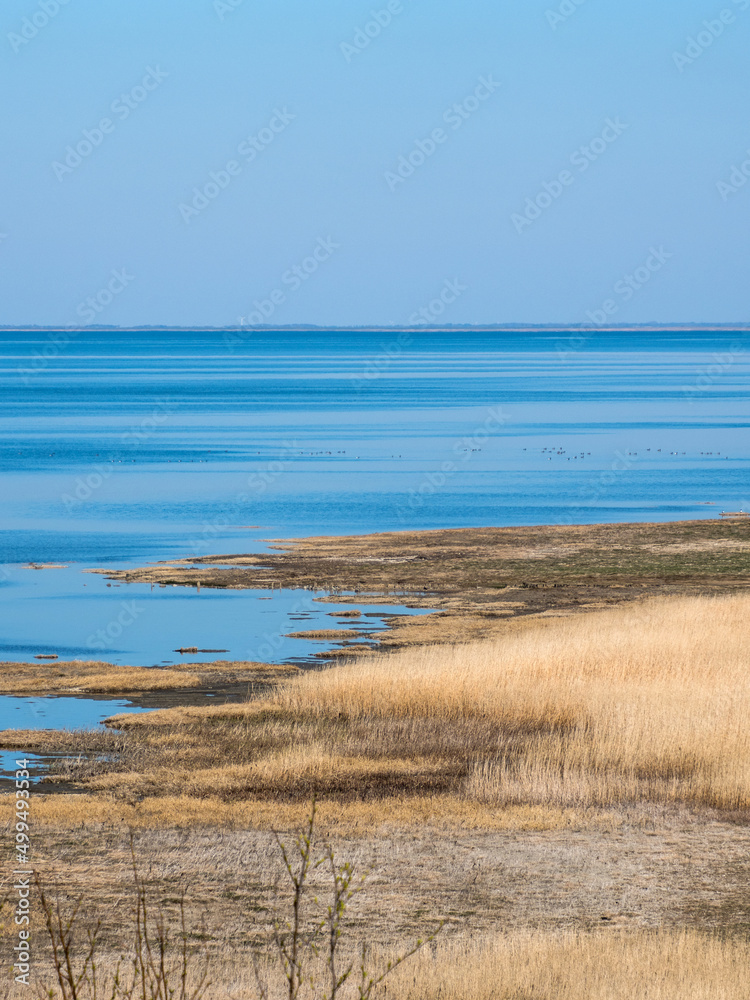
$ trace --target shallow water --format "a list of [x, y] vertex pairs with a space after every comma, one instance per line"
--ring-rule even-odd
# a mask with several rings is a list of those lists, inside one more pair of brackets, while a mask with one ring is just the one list
[[122, 699], [59, 697], [20, 697], [0, 696], [0, 729], [30, 730], [65, 729], [71, 730], [96, 728], [107, 718], [120, 712], [141, 712], [147, 710], [134, 706], [130, 701]]
[[[3, 592], [4, 619], [0, 644], [0, 661], [27, 662], [36, 655], [55, 654], [62, 660], [77, 659], [100, 660], [123, 665], [166, 666], [175, 663], [207, 662], [224, 659], [269, 662], [304, 662], [321, 650], [336, 647], [337, 643], [287, 638], [287, 633], [320, 629], [340, 629], [343, 644], [352, 631], [371, 633], [384, 630], [388, 614], [424, 614], [428, 612], [397, 605], [356, 605], [362, 612], [361, 619], [337, 619], [336, 611], [352, 610], [353, 605], [319, 601], [326, 592], [278, 590], [217, 590], [143, 584], [109, 584], [102, 576], [84, 573], [74, 564], [66, 569], [30, 570], [19, 567]], [[29, 636], [29, 613], [38, 610], [32, 640]], [[40, 669], [54, 669], [54, 661], [40, 661]], [[195, 647], [202, 652], [180, 654], [176, 650]]]
[[[20, 697], [0, 696], [0, 730], [72, 730], [100, 728], [104, 720], [119, 712], [138, 713], [149, 710], [135, 705], [127, 699], [58, 697]], [[37, 782], [43, 779], [53, 761], [65, 757], [65, 753], [33, 754], [20, 749], [0, 751], [0, 780], [9, 778], [16, 769], [16, 760], [20, 757], [29, 758], [32, 781]]]
[[[39, 653], [151, 665], [171, 663], [179, 646], [228, 649], [230, 658], [305, 659], [324, 645], [282, 638], [289, 631], [333, 626], [329, 605], [311, 603], [312, 594], [228, 592], [110, 586], [81, 570], [208, 553], [264, 552], [273, 538], [459, 526], [673, 520], [714, 516], [722, 509], [750, 509], [748, 411], [749, 335], [692, 331], [680, 334], [561, 334], [417, 333], [406, 346], [392, 334], [248, 332], [240, 346], [230, 351], [220, 333], [78, 333], [64, 350], [50, 349], [46, 334], [0, 334], [0, 389], [5, 405], [0, 451], [3, 496], [0, 534], [0, 659], [19, 662]], [[28, 561], [68, 563], [68, 570], [23, 570]]]
[[52, 763], [57, 760], [64, 758], [66, 754], [56, 753], [42, 755], [13, 751], [0, 751], [0, 787], [4, 791], [9, 790], [14, 787], [10, 782], [18, 766], [16, 762], [20, 759], [28, 762], [25, 770], [29, 771], [31, 785], [37, 784], [46, 776]]

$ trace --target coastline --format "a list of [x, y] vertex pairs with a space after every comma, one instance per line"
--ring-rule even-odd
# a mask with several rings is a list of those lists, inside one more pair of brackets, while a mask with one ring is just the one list
[[[314, 795], [320, 831], [336, 850], [375, 872], [383, 891], [363, 914], [382, 948], [417, 930], [423, 912], [435, 912], [453, 933], [491, 933], [499, 920], [512, 932], [586, 933], [604, 928], [649, 936], [652, 927], [715, 929], [728, 936], [744, 934], [747, 919], [745, 872], [750, 810], [747, 788], [721, 781], [721, 772], [743, 748], [742, 705], [722, 701], [722, 690], [745, 696], [746, 661], [739, 621], [746, 621], [750, 560], [750, 522], [703, 521], [666, 524], [437, 531], [278, 542], [268, 556], [203, 557], [126, 571], [115, 577], [232, 589], [331, 584], [360, 592], [331, 596], [338, 603], [357, 603], [369, 586], [368, 603], [418, 604], [436, 613], [395, 623], [372, 650], [341, 670], [335, 662], [309, 672], [254, 663], [185, 664], [178, 672], [214, 681], [254, 677], [261, 682], [248, 700], [213, 699], [193, 685], [127, 697], [162, 700], [154, 713], [118, 715], [103, 730], [87, 732], [5, 732], [5, 744], [41, 754], [63, 754], [33, 803], [37, 855], [77, 891], [85, 884], [88, 904], [104, 912], [107, 937], [119, 947], [117, 913], [129, 837], [156, 870], [152, 883], [163, 899], [174, 897], [172, 870], [188, 874], [199, 900], [231, 928], [250, 897], [264, 928], [278, 873], [268, 863], [275, 831], [299, 831]], [[60, 684], [76, 683], [76, 664], [30, 663], [28, 683], [58, 673]], [[702, 736], [721, 714], [733, 713], [713, 752]], [[236, 890], [238, 857], [250, 858], [251, 893]], [[131, 668], [130, 687], [158, 677], [160, 671]], [[90, 691], [108, 664], [85, 666]], [[571, 770], [564, 753], [576, 742], [585, 750]], [[245, 960], [249, 946], [245, 938], [233, 942], [235, 960]], [[617, 887], [624, 878], [633, 884], [626, 898]], [[427, 570], [431, 588], [416, 589]]]
[[[167, 667], [119, 666], [94, 660], [43, 660], [3, 664], [0, 695], [17, 697], [62, 696], [102, 699], [128, 698], [137, 708], [164, 709], [238, 702], [263, 695], [278, 684], [307, 670], [323, 669], [358, 658], [376, 657], [396, 650], [495, 639], [532, 628], [544, 628], [562, 619], [664, 596], [710, 596], [742, 592], [750, 589], [750, 519], [682, 522], [454, 529], [352, 536], [324, 536], [273, 541], [267, 554], [215, 555], [166, 561], [128, 570], [87, 570], [112, 581], [221, 590], [303, 589], [329, 592], [316, 600], [320, 604], [406, 606], [428, 612], [422, 615], [384, 614], [385, 629], [374, 633], [358, 629], [359, 611], [331, 611], [330, 617], [350, 621], [355, 630], [315, 629], [285, 632], [284, 636], [320, 642], [313, 666], [226, 660], [175, 663]], [[49, 747], [57, 730], [43, 736], [23, 732], [26, 745]], [[20, 730], [5, 730], [0, 736], [0, 748], [16, 746]]]
[[[325, 536], [273, 541], [267, 554], [213, 555], [167, 561], [140, 568], [120, 571], [91, 570], [113, 581], [233, 590], [285, 588], [329, 591], [321, 602], [403, 605], [434, 612], [423, 616], [391, 616], [386, 631], [374, 638], [380, 650], [490, 637], [543, 619], [578, 614], [660, 595], [698, 595], [742, 590], [750, 585], [750, 519], [709, 519], [684, 522], [470, 528], [348, 536]], [[372, 651], [372, 647], [352, 645], [319, 653], [320, 659], [335, 659]], [[289, 634], [311, 638], [320, 636], [319, 630]]]

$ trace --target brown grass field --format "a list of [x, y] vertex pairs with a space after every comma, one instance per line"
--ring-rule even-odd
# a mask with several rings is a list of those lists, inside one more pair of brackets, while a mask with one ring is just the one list
[[[205, 910], [212, 928], [200, 939], [211, 953], [217, 982], [208, 995], [253, 996], [250, 951], [269, 925], [283, 875], [270, 831], [299, 829], [316, 795], [320, 839], [369, 875], [367, 889], [352, 902], [352, 941], [366, 935], [384, 957], [444, 920], [443, 935], [400, 968], [376, 996], [409, 1000], [626, 1000], [733, 1000], [746, 996], [750, 950], [750, 594], [737, 591], [718, 596], [662, 596], [564, 617], [530, 618], [484, 640], [373, 653], [325, 669], [283, 678], [245, 703], [170, 708], [144, 715], [117, 717], [118, 733], [65, 735], [71, 755], [56, 777], [75, 793], [40, 796], [33, 802], [33, 828], [41, 872], [70, 898], [83, 891], [91, 913], [102, 913], [107, 962], [122, 945], [118, 934], [128, 904], [127, 831], [132, 828], [147, 883], [174, 921], [177, 887], [188, 883], [191, 920]], [[5, 733], [5, 746], [51, 749], [56, 736]]]
[[[592, 1000], [746, 1000], [750, 947], [745, 941], [721, 939], [694, 932], [677, 932], [612, 936], [597, 934], [567, 934], [521, 933], [510, 938], [502, 935], [438, 946], [423, 951], [401, 967], [373, 996], [406, 1000]], [[235, 1000], [258, 997], [252, 965], [244, 956], [240, 958], [228, 950], [209, 965], [206, 996]], [[50, 967], [39, 973], [35, 987], [23, 994], [0, 988], [0, 996], [26, 995], [39, 996], [47, 986], [54, 992], [55, 976]], [[282, 1000], [289, 995], [283, 978], [271, 972], [269, 1000]], [[317, 989], [302, 990], [301, 997], [325, 997], [326, 975], [321, 969], [316, 982]], [[96, 971], [105, 984], [114, 977], [115, 963], [111, 957]], [[185, 985], [187, 997], [197, 984], [201, 968], [196, 960]], [[383, 951], [372, 960], [379, 971], [396, 952]], [[340, 994], [342, 1000], [359, 995], [345, 987]]]

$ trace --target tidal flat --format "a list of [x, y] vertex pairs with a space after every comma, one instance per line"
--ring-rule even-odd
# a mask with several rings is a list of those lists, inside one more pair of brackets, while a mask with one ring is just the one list
[[[529, 617], [565, 615], [658, 595], [729, 592], [747, 587], [750, 571], [750, 517], [649, 524], [564, 525], [452, 529], [273, 541], [270, 552], [259, 555], [218, 555], [170, 561], [119, 572], [101, 571], [111, 580], [225, 589], [309, 588], [327, 590], [336, 604], [367, 601], [403, 605], [438, 612], [421, 617], [395, 616], [377, 640], [380, 648], [462, 641], [505, 632], [510, 624]], [[354, 651], [349, 647], [340, 652], [347, 657]]]

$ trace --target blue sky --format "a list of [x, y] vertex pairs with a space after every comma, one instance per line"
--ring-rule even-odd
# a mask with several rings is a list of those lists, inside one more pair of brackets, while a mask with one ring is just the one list
[[748, 318], [748, 249], [750, 146], [748, 43], [750, 39], [750, 0], [628, 0], [522, 0], [347, 2], [332, 0], [15, 0], [0, 11], [3, 150], [0, 213], [0, 324], [80, 324], [91, 320], [118, 325], [230, 325], [239, 321], [344, 325], [406, 323], [422, 309], [439, 323], [598, 323], [605, 314], [614, 322], [746, 322]]

